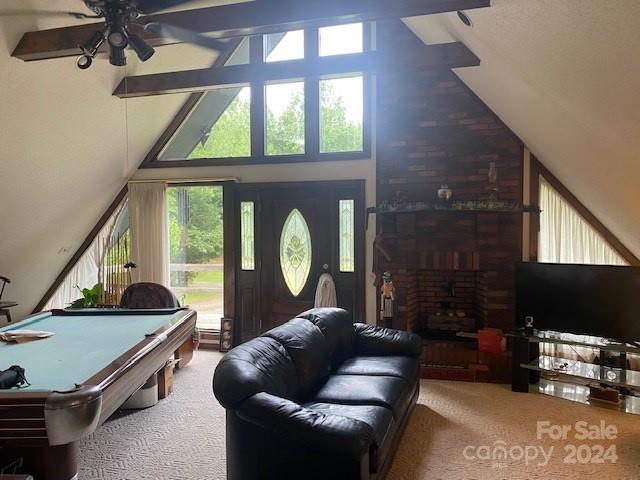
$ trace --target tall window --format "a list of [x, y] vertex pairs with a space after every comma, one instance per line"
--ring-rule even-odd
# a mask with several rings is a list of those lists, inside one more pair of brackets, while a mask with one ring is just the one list
[[540, 177], [540, 206], [542, 211], [540, 215], [539, 262], [595, 264], [620, 265], [629, 265], [625, 260], [550, 184]]
[[[161, 150], [157, 158], [144, 163], [148, 165], [158, 162], [179, 162], [196, 165], [202, 160], [217, 164], [277, 162], [280, 157], [284, 161], [360, 158], [368, 154], [365, 123], [368, 77], [362, 72], [356, 71], [338, 75], [314, 75], [311, 71], [308, 77], [284, 78], [283, 72], [296, 62], [306, 61], [312, 66], [328, 62], [327, 57], [358, 55], [366, 51], [370, 42], [366, 41], [369, 30], [363, 23], [279, 32], [245, 38], [224, 66], [254, 63], [259, 71], [264, 70], [266, 79], [253, 81], [251, 85], [237, 85], [217, 88], [202, 94], [195, 105]], [[349, 154], [341, 158], [339, 154]]]
[[167, 188], [169, 226], [171, 288], [183, 305], [189, 306], [198, 312], [198, 327], [218, 330], [223, 312], [223, 196], [222, 186], [190, 186]]

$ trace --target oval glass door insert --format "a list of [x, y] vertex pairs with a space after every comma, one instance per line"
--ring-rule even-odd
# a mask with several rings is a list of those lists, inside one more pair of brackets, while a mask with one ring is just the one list
[[285, 220], [280, 239], [280, 264], [284, 279], [287, 286], [294, 297], [297, 297], [303, 289], [308, 279], [311, 269], [312, 247], [310, 234], [307, 223], [301, 213], [298, 209], [293, 209]]

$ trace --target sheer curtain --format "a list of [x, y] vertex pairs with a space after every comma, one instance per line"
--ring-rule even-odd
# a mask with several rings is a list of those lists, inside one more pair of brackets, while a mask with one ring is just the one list
[[[540, 206], [542, 211], [540, 218], [539, 249], [539, 262], [617, 265], [629, 265], [626, 261], [550, 184], [540, 177]], [[597, 352], [593, 349], [574, 346], [547, 344], [541, 344], [542, 353], [565, 358], [589, 362], [593, 361]], [[567, 338], [578, 341], [591, 342], [597, 341], [595, 337], [572, 335], [566, 334]], [[628, 359], [634, 369], [640, 368], [640, 357], [629, 355]]]
[[97, 283], [101, 281], [100, 274], [103, 265], [106, 252], [105, 247], [109, 238], [114, 234], [114, 230], [121, 218], [123, 212], [126, 208], [126, 199], [116, 210], [109, 220], [107, 221], [89, 247], [65, 278], [58, 288], [43, 308], [43, 310], [49, 310], [57, 308], [65, 308], [72, 302], [77, 299], [82, 297], [80, 290], [84, 288], [91, 288]]
[[584, 218], [554, 189], [541, 176], [540, 181], [540, 205], [542, 212], [540, 216], [539, 255], [539, 262], [623, 265], [629, 265]]
[[131, 236], [131, 246], [132, 260], [137, 266], [132, 272], [132, 278], [134, 282], [148, 281], [158, 283], [169, 287], [168, 228], [166, 183], [129, 183], [129, 216]]

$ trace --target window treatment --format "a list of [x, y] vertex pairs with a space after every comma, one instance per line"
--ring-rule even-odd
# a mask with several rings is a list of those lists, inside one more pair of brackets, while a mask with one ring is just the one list
[[102, 280], [100, 276], [106, 252], [105, 248], [107, 244], [106, 240], [112, 236], [123, 216], [122, 214], [126, 209], [127, 204], [126, 200], [116, 210], [109, 220], [104, 225], [87, 250], [78, 261], [43, 308], [44, 311], [59, 308], [65, 308], [72, 302], [77, 299], [82, 297], [80, 290], [84, 288], [90, 288]]
[[168, 223], [166, 189], [166, 183], [129, 183], [129, 216], [131, 236], [131, 246], [132, 260], [137, 266], [132, 272], [132, 278], [134, 282], [144, 281], [158, 283], [169, 287]]
[[554, 189], [541, 176], [540, 181], [540, 205], [542, 212], [540, 216], [539, 251], [539, 262], [623, 265], [629, 265], [584, 218]]
[[[617, 265], [628, 265], [625, 259], [620, 255], [606, 241], [544, 178], [540, 176], [540, 206], [542, 211], [540, 218], [539, 249], [539, 262]], [[542, 353], [549, 355], [588, 362], [593, 362], [596, 356], [597, 350], [576, 346], [549, 344], [541, 344]], [[565, 334], [568, 339], [590, 343], [596, 342], [597, 338], [589, 336]], [[628, 360], [632, 369], [640, 369], [640, 357], [633, 355], [629, 355]]]

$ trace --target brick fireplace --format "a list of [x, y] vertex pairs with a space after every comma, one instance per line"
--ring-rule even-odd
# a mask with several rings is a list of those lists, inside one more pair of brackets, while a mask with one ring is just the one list
[[[437, 192], [441, 185], [448, 185], [457, 201], [485, 200], [490, 196], [489, 168], [493, 161], [497, 169], [497, 199], [521, 203], [523, 178], [523, 144], [476, 95], [470, 91], [451, 70], [389, 74], [378, 77], [377, 134], [377, 206], [397, 202], [437, 202]], [[379, 238], [391, 257], [390, 261], [378, 253], [376, 259], [377, 269], [392, 271], [397, 297], [393, 326], [425, 334], [425, 338], [444, 338], [459, 331], [474, 331], [483, 327], [510, 329], [515, 321], [514, 263], [522, 259], [522, 213], [454, 211], [411, 211], [376, 215]], [[418, 40], [402, 26], [386, 29], [400, 46]]]

